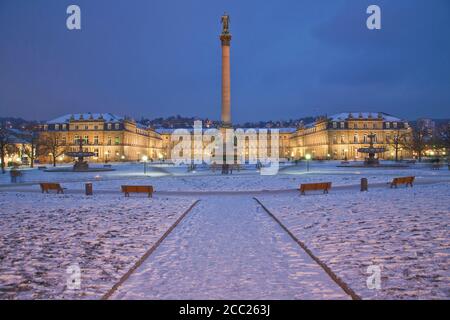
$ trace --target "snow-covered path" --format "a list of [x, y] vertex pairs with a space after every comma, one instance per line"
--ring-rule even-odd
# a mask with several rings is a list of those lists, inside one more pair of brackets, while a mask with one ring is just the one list
[[112, 295], [112, 299], [349, 299], [349, 297], [289, 236], [252, 198], [248, 196], [206, 196], [172, 232], [155, 251]]

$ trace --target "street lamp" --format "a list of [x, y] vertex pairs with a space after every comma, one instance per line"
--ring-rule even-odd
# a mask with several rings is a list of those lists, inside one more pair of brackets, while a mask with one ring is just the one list
[[306, 154], [305, 156], [307, 167], [307, 172], [309, 172], [309, 160], [311, 160], [311, 154]]
[[147, 170], [147, 164], [148, 158], [145, 154], [142, 158], [142, 160], [144, 163], [144, 175], [146, 174]]

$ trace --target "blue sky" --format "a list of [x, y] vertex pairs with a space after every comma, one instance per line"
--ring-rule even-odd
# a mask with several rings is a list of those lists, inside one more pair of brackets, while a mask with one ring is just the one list
[[[65, 113], [86, 112], [110, 112], [139, 118], [143, 116], [151, 118], [178, 114], [220, 119], [220, 17], [225, 10], [231, 15], [232, 48], [231, 65], [232, 105], [233, 121], [274, 120], [348, 111], [384, 111], [408, 119], [424, 116], [438, 118], [450, 117], [450, 0], [369, 0], [267, 0], [224, 1], [206, 0], [39, 0], [34, 1], [0, 0], [0, 116], [19, 116], [28, 119], [50, 119]], [[375, 3], [382, 8], [382, 31], [369, 31], [366, 27], [366, 7]], [[80, 5], [82, 13], [82, 31], [69, 31], [66, 27], [66, 7], [71, 4]]]

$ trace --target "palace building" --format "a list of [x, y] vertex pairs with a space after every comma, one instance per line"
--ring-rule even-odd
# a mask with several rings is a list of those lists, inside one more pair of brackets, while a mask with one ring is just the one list
[[[334, 115], [330, 117], [320, 117], [313, 123], [301, 126], [291, 135], [290, 140], [291, 158], [301, 158], [308, 154], [313, 158], [318, 159], [348, 159], [363, 160], [364, 154], [359, 154], [358, 149], [365, 147], [370, 143], [368, 137], [371, 133], [375, 135], [374, 142], [374, 147], [386, 147], [386, 152], [380, 155], [380, 159], [388, 159], [392, 158], [392, 147], [397, 136], [408, 139], [411, 129], [407, 121], [401, 119], [381, 112], [376, 113], [368, 112], [348, 112]], [[400, 148], [398, 156], [404, 158], [411, 156], [410, 152]]]
[[[386, 147], [386, 152], [379, 155], [381, 159], [391, 159], [393, 155], [393, 144], [397, 137], [409, 137], [411, 130], [409, 124], [405, 121], [385, 113], [358, 112], [337, 114], [329, 117], [318, 117], [314, 123], [301, 125], [297, 128], [277, 128], [279, 133], [279, 159], [301, 159], [308, 153], [313, 159], [358, 160], [363, 160], [365, 155], [358, 152], [359, 148], [367, 147], [369, 143], [368, 135], [375, 134], [374, 147]], [[58, 159], [62, 162], [72, 160], [64, 157], [63, 153], [67, 151], [77, 151], [82, 138], [84, 151], [95, 153], [94, 161], [104, 162], [113, 161], [139, 161], [145, 156], [150, 160], [171, 160], [172, 149], [180, 142], [170, 139], [174, 129], [162, 129], [154, 130], [138, 123], [131, 119], [108, 113], [103, 114], [88, 113], [80, 114], [66, 115], [48, 122], [41, 128], [41, 136], [53, 136], [64, 151]], [[409, 151], [399, 148], [398, 158], [407, 158], [412, 156]], [[267, 154], [271, 154], [270, 148], [271, 134], [270, 128], [268, 134]], [[50, 162], [50, 156], [41, 156], [40, 160], [44, 162]], [[243, 152], [249, 153], [247, 141]], [[192, 128], [187, 128], [188, 132], [192, 133]], [[203, 141], [204, 146], [211, 141]]]
[[[56, 140], [59, 147], [64, 150], [58, 160], [61, 161], [69, 161], [72, 159], [65, 159], [63, 153], [66, 151], [78, 151], [81, 138], [84, 151], [95, 153], [94, 161], [104, 162], [113, 161], [133, 161], [142, 159], [145, 155], [149, 160], [154, 160], [162, 158], [162, 140], [160, 134], [149, 128], [141, 125], [132, 119], [115, 115], [110, 113], [88, 113], [86, 114], [78, 114], [66, 115], [50, 121], [41, 127], [41, 137], [51, 136]], [[49, 155], [41, 156], [41, 161], [49, 162]]]

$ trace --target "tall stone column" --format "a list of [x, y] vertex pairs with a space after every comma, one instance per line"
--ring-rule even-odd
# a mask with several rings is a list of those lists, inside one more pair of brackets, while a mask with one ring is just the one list
[[221, 115], [222, 127], [231, 127], [231, 98], [230, 75], [230, 45], [232, 36], [228, 33], [221, 33], [220, 37], [222, 49], [222, 98]]
[[227, 129], [232, 127], [231, 120], [231, 105], [230, 70], [230, 45], [232, 36], [229, 32], [229, 15], [225, 13], [222, 17], [221, 20], [223, 28], [220, 36], [222, 51], [222, 87], [221, 116], [221, 131], [223, 139], [223, 155], [222, 174], [229, 174], [229, 165], [233, 163], [234, 152], [227, 154], [227, 146], [230, 146], [232, 142], [228, 140], [228, 136], [226, 133]]

